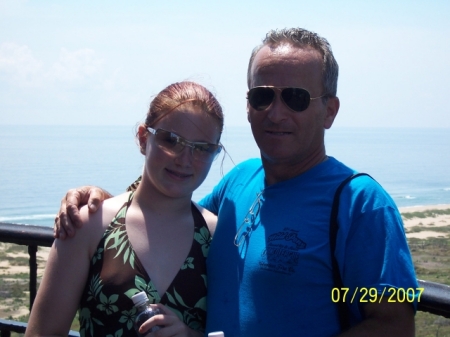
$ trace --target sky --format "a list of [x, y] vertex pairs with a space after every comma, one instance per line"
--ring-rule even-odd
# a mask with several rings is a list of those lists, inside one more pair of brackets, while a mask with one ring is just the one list
[[338, 90], [341, 106], [334, 127], [405, 127], [450, 128], [450, 1], [446, 0], [340, 0], [293, 1], [239, 0], [215, 1], [211, 0], [123, 1], [50, 1], [0, 0], [0, 125], [133, 125], [143, 120], [152, 97], [170, 83], [183, 80], [198, 81], [214, 92], [223, 106], [227, 126], [247, 125], [246, 112], [246, 74], [249, 56], [253, 48], [260, 43], [269, 29], [290, 27], [302, 27], [317, 33], [329, 40], [340, 68]]

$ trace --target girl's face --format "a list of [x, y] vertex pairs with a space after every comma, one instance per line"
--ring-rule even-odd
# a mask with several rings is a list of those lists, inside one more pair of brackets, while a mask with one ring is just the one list
[[[192, 193], [205, 179], [213, 161], [205, 161], [204, 156], [192, 153], [194, 150], [189, 146], [196, 146], [188, 142], [186, 146], [178, 145], [178, 151], [169, 151], [163, 146], [170, 143], [170, 138], [161, 137], [165, 133], [156, 131], [158, 135], [148, 132], [142, 124], [139, 129], [139, 137], [141, 148], [145, 149], [146, 159], [143, 180], [147, 180], [159, 192], [169, 197], [191, 197]], [[219, 122], [196, 106], [183, 105], [157, 122], [151, 129], [157, 130], [162, 129], [173, 133], [189, 142], [198, 142], [214, 144], [218, 144], [220, 137]]]

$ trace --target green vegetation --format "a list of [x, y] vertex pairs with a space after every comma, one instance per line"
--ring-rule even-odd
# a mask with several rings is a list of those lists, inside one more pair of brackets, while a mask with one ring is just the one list
[[[29, 273], [16, 273], [12, 274], [7, 267], [0, 267], [0, 306], [4, 306], [7, 308], [1, 310], [2, 314], [0, 318], [24, 322], [28, 322], [29, 314], [23, 315], [18, 317], [14, 314], [22, 309], [29, 308]], [[23, 266], [28, 268], [29, 264], [28, 250], [26, 246], [4, 243], [0, 242], [0, 261], [8, 261], [11, 266]], [[78, 318], [75, 317], [71, 327], [72, 330], [79, 331], [79, 326]], [[45, 267], [45, 261], [38, 256], [37, 260], [39, 267]], [[22, 337], [22, 334], [11, 332], [11, 337]], [[39, 285], [40, 279], [37, 280]]]
[[412, 254], [416, 272], [418, 278], [439, 283], [450, 284], [450, 239], [446, 238], [431, 238], [424, 240], [414, 239], [410, 239], [409, 242], [410, 249]]
[[[410, 239], [409, 244], [413, 259], [418, 280], [419, 279], [450, 285], [450, 238], [430, 238], [425, 240], [421, 239]], [[416, 336], [425, 337], [446, 336], [450, 336], [450, 320], [439, 316], [423, 312], [417, 312], [416, 317]], [[448, 233], [450, 226], [446, 227], [433, 227], [433, 232], [438, 228], [446, 228]]]
[[406, 233], [415, 233], [425, 231], [431, 231], [436, 232], [443, 233], [443, 236], [445, 236], [445, 234], [450, 233], [450, 226], [434, 226], [434, 224], [430, 224], [427, 226], [431, 226], [433, 227], [421, 226], [414, 226], [406, 229]]
[[431, 209], [433, 210], [429, 210], [421, 212], [409, 212], [401, 213], [404, 219], [421, 218], [435, 217], [439, 215], [450, 215], [450, 209], [439, 210], [437, 209]]
[[416, 315], [416, 331], [415, 335], [418, 337], [443, 337], [450, 336], [450, 319], [443, 318], [443, 317], [423, 312], [418, 312]]

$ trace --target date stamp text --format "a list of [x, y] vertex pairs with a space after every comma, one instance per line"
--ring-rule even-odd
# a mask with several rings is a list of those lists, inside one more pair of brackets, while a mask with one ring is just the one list
[[407, 302], [411, 303], [414, 302], [417, 296], [418, 303], [425, 288], [403, 288], [385, 287], [380, 290], [380, 294], [377, 288], [356, 287], [352, 293], [350, 289], [345, 287], [339, 288], [334, 287], [331, 292], [331, 299], [334, 303], [341, 302], [348, 302], [353, 303], [356, 301], [359, 303], [381, 303], [383, 297], [386, 297], [388, 303], [393, 303], [395, 302], [400, 303]]

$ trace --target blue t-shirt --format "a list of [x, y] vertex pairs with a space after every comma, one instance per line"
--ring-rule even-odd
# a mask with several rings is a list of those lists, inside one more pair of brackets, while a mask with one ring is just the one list
[[[224, 331], [226, 337], [277, 336], [334, 336], [340, 332], [336, 301], [343, 293], [332, 293], [333, 285], [329, 239], [329, 226], [332, 201], [338, 185], [354, 171], [332, 157], [297, 177], [269, 186], [265, 186], [265, 175], [260, 159], [251, 159], [240, 164], [229, 173], [200, 204], [218, 215], [218, 225], [211, 245], [207, 262], [208, 272], [207, 332]], [[392, 287], [405, 289], [418, 287], [411, 257], [404, 232], [402, 220], [394, 202], [378, 183], [369, 177], [363, 176], [351, 181], [342, 191], [338, 218], [340, 226], [336, 244], [336, 255], [344, 285], [348, 287], [347, 300], [354, 302], [350, 305], [352, 324], [362, 321], [362, 305], [357, 305], [363, 300], [369, 300], [375, 291], [380, 294]]]

